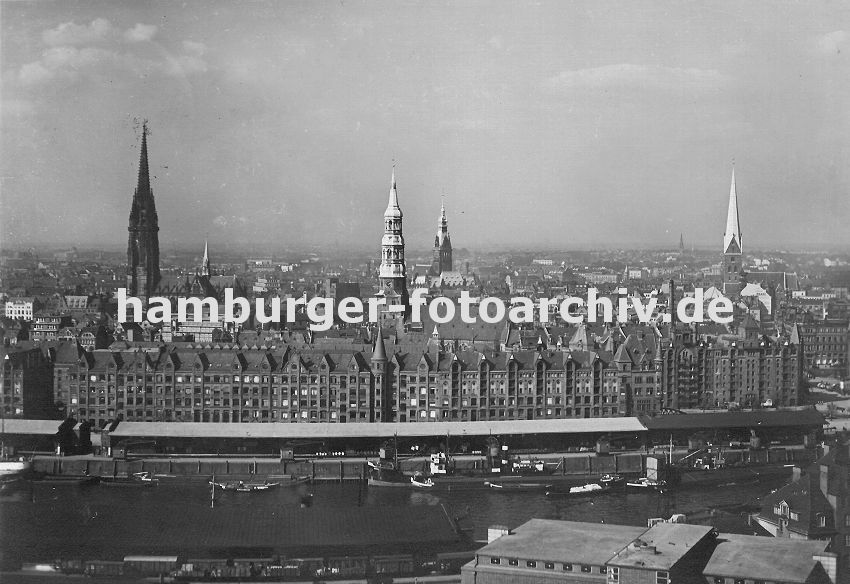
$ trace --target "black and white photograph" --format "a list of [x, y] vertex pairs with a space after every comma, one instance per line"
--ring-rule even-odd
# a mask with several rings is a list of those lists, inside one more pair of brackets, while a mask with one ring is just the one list
[[108, 583], [703, 584], [850, 584], [850, 4], [841, 1], [541, 0], [0, 0], [0, 583]]

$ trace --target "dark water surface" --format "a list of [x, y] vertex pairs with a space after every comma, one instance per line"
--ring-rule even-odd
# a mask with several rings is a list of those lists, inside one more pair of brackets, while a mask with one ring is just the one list
[[[460, 525], [469, 527], [474, 540], [486, 540], [487, 527], [498, 524], [515, 527], [531, 518], [562, 519], [578, 521], [645, 525], [647, 518], [680, 513], [705, 517], [711, 509], [724, 511], [718, 518], [720, 530], [748, 532], [740, 506], [752, 503], [790, 480], [790, 468], [787, 476], [760, 478], [750, 477], [737, 482], [691, 486], [666, 494], [647, 492], [610, 492], [590, 498], [547, 498], [544, 493], [497, 493], [480, 483], [440, 486], [429, 491], [368, 487], [358, 483], [302, 485], [256, 493], [217, 493], [215, 508], [210, 509], [210, 487], [201, 481], [162, 484], [151, 488], [120, 488], [97, 485], [83, 486], [51, 485], [23, 483], [18, 490], [4, 492], [0, 500], [0, 567], [10, 569], [24, 562], [43, 562], [55, 559], [121, 559], [124, 555], [159, 553], [170, 544], [159, 537], [162, 533], [180, 534], [185, 540], [200, 539], [197, 531], [213, 513], [227, 514], [233, 524], [232, 547], [239, 548], [239, 534], [257, 513], [281, 516], [310, 513], [314, 508], [324, 511], [364, 507], [378, 513], [392, 514], [394, 507], [444, 505], [454, 517], [461, 517]], [[312, 493], [313, 508], [301, 509], [302, 499]], [[173, 555], [179, 555], [183, 541], [176, 541]], [[206, 557], [213, 557], [223, 550], [207, 550]], [[274, 550], [274, 542], [269, 542], [269, 550]]]

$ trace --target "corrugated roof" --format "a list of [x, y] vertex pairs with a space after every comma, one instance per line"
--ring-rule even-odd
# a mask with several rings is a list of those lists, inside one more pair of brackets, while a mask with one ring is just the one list
[[174, 437], [197, 438], [213, 437], [230, 438], [356, 438], [433, 436], [492, 435], [574, 433], [645, 432], [647, 428], [635, 417], [616, 418], [501, 421], [454, 422], [378, 423], [351, 423], [347, 424], [331, 423], [228, 423], [194, 422], [121, 422], [116, 430], [110, 433], [114, 437]]

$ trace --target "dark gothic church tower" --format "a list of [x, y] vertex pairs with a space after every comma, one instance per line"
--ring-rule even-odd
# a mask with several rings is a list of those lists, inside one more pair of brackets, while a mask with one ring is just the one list
[[452, 251], [450, 236], [448, 232], [446, 213], [444, 204], [442, 204], [434, 246], [432, 266], [430, 271], [432, 275], [438, 276], [444, 272], [449, 272], [453, 271]]
[[158, 220], [153, 193], [150, 186], [148, 158], [146, 139], [148, 131], [145, 123], [143, 128], [138, 180], [132, 203], [129, 219], [127, 290], [129, 295], [147, 299], [151, 297], [158, 286], [161, 280], [159, 265]]

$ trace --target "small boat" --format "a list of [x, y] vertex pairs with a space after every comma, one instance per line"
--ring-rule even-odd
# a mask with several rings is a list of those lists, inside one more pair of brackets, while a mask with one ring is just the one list
[[420, 488], [431, 488], [435, 485], [432, 479], [421, 474], [422, 473], [418, 473], [410, 478], [410, 482], [413, 487]]
[[484, 484], [489, 487], [501, 492], [536, 492], [549, 490], [553, 486], [550, 484], [534, 483], [504, 482], [500, 483], [485, 481]]
[[609, 490], [609, 487], [605, 487], [597, 483], [588, 483], [590, 484], [572, 487], [568, 490], [564, 491], [552, 490], [547, 490], [546, 495], [551, 497], [562, 496], [577, 497], [598, 494]]
[[308, 475], [304, 475], [302, 476], [293, 476], [288, 479], [290, 480], [281, 481], [280, 485], [285, 487], [289, 487], [310, 482], [312, 478]]
[[0, 460], [0, 477], [12, 477], [21, 475], [31, 470], [32, 466], [31, 462], [21, 457], [17, 460], [10, 460], [6, 459]]
[[600, 485], [610, 487], [621, 485], [625, 483], [625, 479], [621, 475], [615, 474], [605, 474], [600, 477], [599, 482]]
[[59, 486], [68, 485], [87, 485], [99, 482], [99, 477], [94, 476], [64, 475], [45, 475], [45, 476], [32, 480], [32, 484], [39, 484]]
[[106, 486], [125, 487], [149, 487], [158, 485], [159, 479], [152, 476], [150, 472], [138, 472], [129, 476], [107, 477], [100, 477], [100, 483]]
[[660, 480], [650, 479], [646, 477], [640, 477], [640, 478], [626, 482], [627, 487], [635, 489], [653, 490], [660, 491], [666, 486], [666, 481]]
[[234, 490], [237, 492], [247, 492], [262, 491], [267, 490], [274, 486], [277, 486], [277, 483], [273, 484], [272, 483], [254, 484], [250, 484], [244, 483], [238, 485]]
[[280, 485], [282, 483], [276, 482], [272, 483], [267, 481], [261, 482], [230, 481], [224, 482], [216, 482], [212, 480], [208, 482], [215, 487], [218, 487], [225, 491], [244, 492], [264, 491]]

